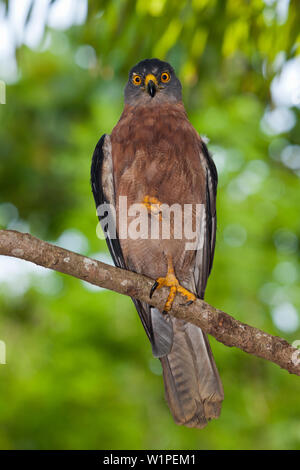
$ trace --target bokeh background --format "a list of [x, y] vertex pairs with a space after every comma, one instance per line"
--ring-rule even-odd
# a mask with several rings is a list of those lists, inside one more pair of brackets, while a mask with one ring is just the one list
[[[187, 1], [145, 0], [88, 1], [84, 0], [0, 0], [0, 77], [6, 85], [6, 104], [0, 104], [0, 227], [29, 232], [43, 239], [106, 262], [111, 262], [105, 244], [96, 237], [97, 219], [89, 182], [91, 157], [96, 142], [103, 133], [111, 131], [122, 111], [123, 91], [129, 69], [141, 59], [155, 57], [171, 61], [183, 84], [184, 101], [190, 119], [197, 130], [210, 139], [209, 145], [219, 172], [217, 245], [214, 266], [208, 285], [206, 300], [241, 320], [292, 342], [300, 338], [299, 318], [300, 296], [299, 282], [300, 126], [300, 9], [297, 0], [191, 0]], [[130, 299], [16, 259], [0, 257], [0, 339], [7, 344], [7, 365], [0, 365], [0, 449], [300, 449], [300, 380], [275, 365], [211, 341], [225, 389], [225, 399], [221, 418], [200, 431], [175, 426], [165, 401], [159, 361], [152, 358], [150, 346]]]

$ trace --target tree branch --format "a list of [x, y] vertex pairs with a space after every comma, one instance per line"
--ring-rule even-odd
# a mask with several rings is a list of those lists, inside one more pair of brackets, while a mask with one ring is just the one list
[[[28, 234], [6, 230], [0, 230], [0, 255], [11, 256], [29, 261], [41, 266], [61, 272], [86, 281], [97, 286], [103, 287], [127, 296], [133, 297], [156, 307], [162, 311], [168, 295], [168, 288], [163, 288], [156, 292], [150, 300], [149, 293], [154, 281], [142, 275], [114, 267], [45, 242]], [[248, 353], [270, 361], [293, 374], [300, 375], [300, 352], [283, 339], [268, 334], [258, 329], [238, 321], [226, 313], [211, 306], [202, 300], [198, 299], [190, 306], [180, 306], [180, 300], [175, 299], [171, 313], [176, 317], [196, 325], [225, 345], [231, 347], [236, 347]]]

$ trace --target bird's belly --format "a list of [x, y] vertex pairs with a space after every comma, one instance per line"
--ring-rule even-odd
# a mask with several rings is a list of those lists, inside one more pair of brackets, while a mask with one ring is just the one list
[[[178, 279], [184, 284], [188, 282], [192, 260], [195, 255], [194, 251], [186, 250], [186, 244], [191, 241], [186, 238], [183, 224], [184, 218], [184, 204], [193, 204], [195, 197], [189, 175], [185, 174], [181, 166], [173, 163], [169, 165], [154, 160], [146, 163], [142, 171], [138, 162], [127, 169], [123, 174], [118, 183], [118, 197], [116, 202], [118, 230], [122, 249], [128, 268], [153, 278], [165, 275], [167, 271], [167, 255], [171, 255]], [[156, 206], [153, 202], [154, 211], [143, 205], [146, 195], [150, 198], [155, 198], [164, 206], [162, 216], [155, 212]], [[123, 228], [120, 227], [123, 219]], [[127, 231], [123, 229], [126, 224]]]

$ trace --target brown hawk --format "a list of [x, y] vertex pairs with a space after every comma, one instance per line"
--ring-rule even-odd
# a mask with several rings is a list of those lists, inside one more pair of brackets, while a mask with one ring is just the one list
[[[120, 119], [110, 135], [103, 135], [96, 146], [92, 160], [91, 177], [92, 189], [97, 209], [105, 206], [105, 212], [98, 213], [110, 252], [116, 266], [145, 275], [156, 280], [151, 291], [152, 296], [156, 288], [167, 286], [171, 289], [164, 311], [161, 312], [149, 305], [133, 299], [141, 320], [152, 346], [153, 355], [161, 360], [166, 398], [176, 423], [191, 427], [203, 428], [210, 419], [219, 417], [224, 394], [221, 381], [212, 354], [207, 337], [198, 327], [178, 319], [168, 314], [176, 293], [183, 296], [188, 306], [197, 296], [203, 298], [214, 255], [216, 228], [216, 206], [217, 172], [205, 144], [189, 121], [182, 102], [181, 84], [173, 69], [168, 63], [155, 59], [145, 59], [131, 69], [125, 91], [125, 106]], [[174, 204], [183, 209], [188, 205], [193, 205], [191, 217], [196, 220], [194, 206], [198, 205], [204, 209], [197, 225], [196, 243], [193, 249], [186, 249], [188, 238], [184, 235], [180, 237], [174, 236], [175, 215], [172, 220], [173, 224], [169, 237], [150, 237], [120, 236], [122, 219], [120, 215], [122, 198], [126, 197], [127, 207], [138, 204], [146, 208], [149, 219], [163, 221], [162, 203], [172, 208]], [[127, 225], [134, 217], [126, 212]], [[113, 220], [116, 229], [107, 220]]]

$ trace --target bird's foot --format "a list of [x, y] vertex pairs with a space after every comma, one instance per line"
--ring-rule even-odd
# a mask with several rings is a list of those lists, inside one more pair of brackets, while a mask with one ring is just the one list
[[156, 280], [151, 289], [150, 294], [150, 299], [155, 291], [155, 290], [160, 288], [164, 286], [170, 288], [169, 295], [165, 305], [163, 313], [168, 313], [171, 309], [177, 292], [188, 299], [187, 303], [181, 305], [189, 305], [196, 300], [196, 296], [192, 293], [180, 285], [173, 271], [168, 271], [166, 277], [161, 277]]
[[151, 214], [161, 217], [161, 203], [156, 197], [152, 197], [148, 195], [146, 195], [143, 200], [142, 204], [146, 207]]

